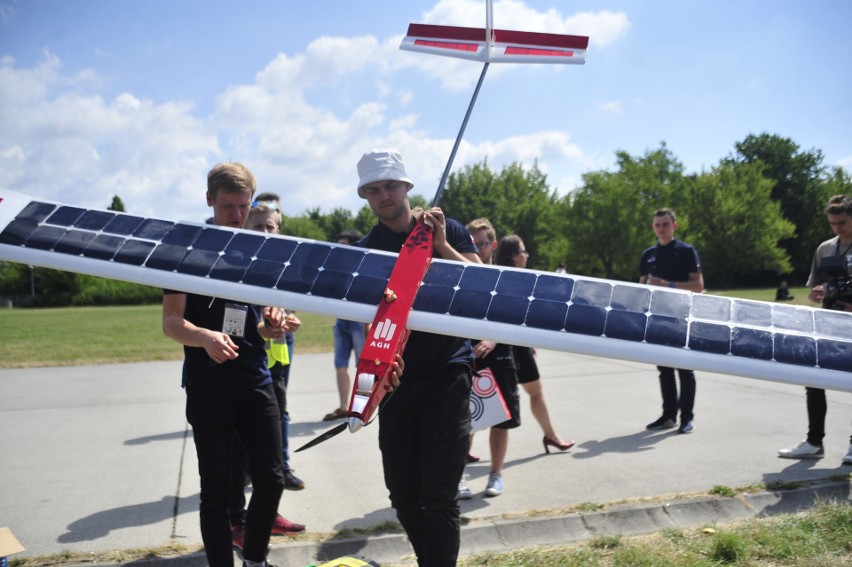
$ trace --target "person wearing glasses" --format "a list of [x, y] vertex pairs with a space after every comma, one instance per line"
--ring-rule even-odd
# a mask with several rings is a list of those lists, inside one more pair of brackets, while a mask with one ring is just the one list
[[[575, 445], [575, 441], [565, 441], [556, 431], [550, 419], [548, 409], [543, 392], [543, 387], [535, 357], [535, 352], [533, 348], [514, 345], [513, 350], [518, 376], [518, 380], [524, 390], [530, 397], [531, 412], [540, 426], [544, 434], [542, 442], [545, 452], [549, 454], [551, 448], [564, 452]], [[526, 268], [529, 256], [522, 239], [517, 235], [509, 235], [500, 239], [495, 254], [494, 264], [519, 268]]]
[[[674, 211], [669, 208], [661, 208], [654, 211], [652, 225], [658, 243], [646, 249], [640, 259], [640, 283], [655, 286], [660, 286], [700, 293], [705, 289], [700, 260], [697, 251], [694, 247], [675, 238], [674, 233], [678, 226]], [[663, 401], [662, 414], [658, 419], [646, 426], [646, 430], [663, 430], [677, 427], [680, 434], [688, 434], [694, 431], [693, 414], [696, 386], [694, 371], [687, 369], [677, 369], [680, 382], [680, 396], [675, 381], [675, 369], [658, 365], [660, 387]], [[680, 425], [677, 424], [678, 410], [680, 414]]]
[[[520, 426], [520, 400], [517, 374], [511, 345], [486, 340], [480, 341], [474, 340], [472, 346], [476, 357], [475, 366], [478, 371], [490, 369], [505, 404], [509, 411], [510, 418], [489, 428], [490, 471], [484, 494], [490, 497], [499, 496], [504, 490], [502, 472], [508, 447], [509, 430]], [[485, 264], [491, 264], [493, 253], [497, 247], [496, 232], [489, 220], [485, 218], [479, 218], [468, 223], [466, 227], [473, 239], [481, 260]], [[472, 499], [472, 493], [467, 484], [465, 474], [458, 486], [459, 499]], [[474, 462], [479, 459], [468, 454], [467, 461]]]
[[[444, 567], [456, 564], [460, 543], [460, 514], [456, 491], [464, 470], [470, 430], [469, 404], [473, 355], [468, 339], [411, 330], [402, 358], [405, 374], [378, 414], [380, 447], [385, 481], [393, 508], [414, 549], [419, 567]], [[407, 194], [415, 186], [407, 174], [403, 160], [397, 151], [380, 149], [366, 152], [357, 163], [358, 182], [357, 194], [366, 201], [379, 222], [355, 246], [397, 253], [421, 218], [432, 225], [433, 231], [433, 256], [452, 261], [480, 263], [474, 244], [463, 224], [446, 216], [437, 206], [424, 211], [412, 210]]]

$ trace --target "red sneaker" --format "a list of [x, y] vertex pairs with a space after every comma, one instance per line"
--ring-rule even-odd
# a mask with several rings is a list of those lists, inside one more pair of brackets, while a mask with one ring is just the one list
[[242, 552], [244, 545], [245, 529], [241, 526], [234, 526], [231, 528], [232, 538], [232, 545], [240, 551]]
[[277, 514], [271, 532], [272, 535], [286, 535], [304, 532], [307, 526], [289, 521], [279, 514]]

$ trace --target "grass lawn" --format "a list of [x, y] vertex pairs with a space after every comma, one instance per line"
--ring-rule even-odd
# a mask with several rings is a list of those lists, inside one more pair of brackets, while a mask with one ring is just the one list
[[[147, 305], [146, 306], [80, 307], [40, 309], [0, 309], [0, 342], [3, 346], [3, 355], [0, 359], [0, 368], [15, 368], [86, 365], [183, 359], [183, 349], [179, 344], [164, 336], [161, 326], [161, 305]], [[296, 335], [298, 353], [330, 352], [333, 348], [332, 327], [335, 319], [299, 312], [303, 325]]]
[[[67, 366], [165, 360], [179, 360], [183, 357], [182, 347], [164, 336], [161, 329], [161, 305], [145, 306], [81, 307], [42, 309], [0, 309], [0, 342], [3, 346], [3, 355], [0, 359], [0, 368], [18, 368], [56, 366]], [[298, 313], [303, 325], [296, 335], [297, 352], [305, 354], [333, 351], [333, 318], [306, 313]], [[775, 289], [750, 289], [752, 290], [709, 291], [713, 294], [755, 300], [774, 301]], [[790, 291], [795, 297], [793, 304], [816, 306], [807, 300], [808, 288], [794, 288]]]
[[[774, 302], [776, 290], [772, 289], [761, 288], [761, 289], [727, 290], [729, 291], [708, 290], [708, 294], [747, 299]], [[819, 307], [819, 305], [808, 300], [807, 297], [810, 289], [806, 287], [791, 288], [789, 290], [790, 294], [794, 296], [793, 300], [787, 303], [797, 305], [803, 305], [811, 307]]]

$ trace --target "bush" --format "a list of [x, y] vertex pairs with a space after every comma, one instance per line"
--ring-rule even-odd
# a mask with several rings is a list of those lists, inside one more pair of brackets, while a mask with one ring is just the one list
[[90, 276], [80, 276], [79, 290], [71, 299], [71, 304], [78, 306], [88, 305], [95, 306], [118, 305], [141, 305], [158, 303], [162, 301], [162, 292], [160, 288]]

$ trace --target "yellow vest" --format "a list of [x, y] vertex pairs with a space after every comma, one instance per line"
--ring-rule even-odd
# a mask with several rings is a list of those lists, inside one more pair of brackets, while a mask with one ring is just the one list
[[288, 365], [290, 361], [289, 358], [289, 352], [286, 340], [287, 339], [282, 337], [281, 339], [273, 340], [267, 340], [265, 346], [267, 351], [268, 363], [268, 367], [274, 366], [277, 362], [283, 365]]

